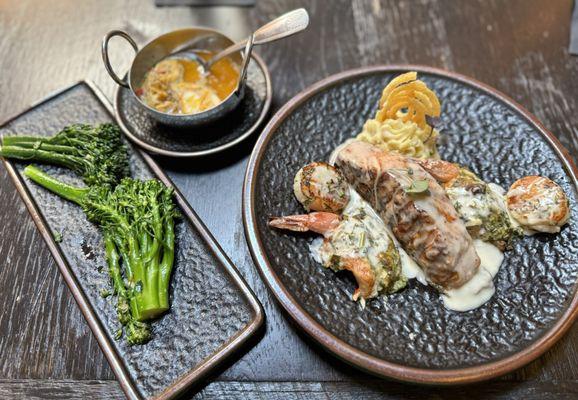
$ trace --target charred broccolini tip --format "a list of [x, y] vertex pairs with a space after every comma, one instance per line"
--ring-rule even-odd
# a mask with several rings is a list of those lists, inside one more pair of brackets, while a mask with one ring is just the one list
[[31, 180], [62, 197], [78, 204], [82, 207], [89, 220], [99, 225], [103, 232], [109, 273], [117, 300], [117, 312], [119, 321], [125, 328], [126, 338], [129, 344], [139, 344], [148, 341], [151, 336], [150, 327], [147, 321], [158, 317], [169, 309], [169, 283], [174, 260], [174, 244], [175, 240], [174, 219], [179, 215], [173, 201], [173, 191], [156, 179], [144, 181], [127, 178], [123, 179], [114, 189], [106, 185], [79, 188], [61, 182], [34, 166], [27, 166], [23, 172]]
[[24, 136], [12, 136], [4, 137], [0, 149], [0, 155], [9, 158], [53, 164], [69, 168], [81, 176], [87, 185], [117, 184], [122, 178], [129, 175], [129, 166], [127, 149], [121, 139], [120, 129], [116, 125], [108, 123], [98, 125], [76, 124], [67, 127], [54, 136], [50, 137]]

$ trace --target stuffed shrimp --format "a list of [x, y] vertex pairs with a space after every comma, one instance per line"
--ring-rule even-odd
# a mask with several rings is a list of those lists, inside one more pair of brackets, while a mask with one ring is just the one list
[[322, 234], [322, 238], [314, 240], [310, 247], [314, 259], [322, 265], [335, 271], [347, 270], [352, 273], [358, 285], [353, 295], [354, 300], [361, 299], [362, 301], [375, 297], [380, 293], [392, 293], [406, 286], [407, 279], [402, 272], [403, 265], [411, 269], [409, 257], [398, 246], [381, 219], [361, 197], [351, 189], [341, 174], [333, 167], [324, 163], [312, 163], [302, 168], [295, 176], [294, 189], [296, 197], [310, 213], [306, 214], [271, 218], [269, 225], [275, 228], [301, 232], [310, 231]]

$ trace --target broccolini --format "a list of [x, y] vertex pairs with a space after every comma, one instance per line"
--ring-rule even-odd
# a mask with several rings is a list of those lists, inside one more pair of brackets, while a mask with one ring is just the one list
[[178, 217], [178, 212], [173, 202], [173, 191], [156, 179], [144, 181], [124, 177], [114, 189], [107, 185], [99, 185], [86, 188], [80, 188], [63, 183], [34, 166], [27, 166], [24, 171], [25, 175], [35, 182], [60, 196], [81, 206], [89, 219], [100, 226], [104, 234], [106, 256], [114, 291], [118, 298], [117, 311], [120, 323], [124, 325], [126, 337], [129, 344], [139, 344], [147, 341], [151, 338], [150, 325], [146, 322], [159, 316], [169, 309], [169, 282], [174, 259], [175, 239], [174, 218]]
[[77, 124], [66, 127], [53, 137], [13, 136], [4, 137], [0, 149], [0, 156], [28, 161], [34, 161], [53, 164], [69, 168], [81, 176], [87, 185], [104, 184], [115, 185], [124, 177], [129, 176], [129, 167], [127, 149], [121, 139], [120, 129], [115, 124], [106, 123], [94, 126], [83, 124]]

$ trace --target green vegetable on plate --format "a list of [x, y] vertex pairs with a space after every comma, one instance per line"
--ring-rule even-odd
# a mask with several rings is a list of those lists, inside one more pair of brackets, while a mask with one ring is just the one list
[[95, 126], [84, 124], [77, 124], [66, 127], [57, 134], [51, 137], [23, 136], [12, 136], [4, 137], [0, 149], [0, 156], [22, 160], [53, 164], [69, 168], [81, 176], [87, 185], [116, 184], [124, 177], [129, 176], [129, 167], [127, 150], [121, 138], [120, 129], [115, 124], [105, 123]]
[[411, 185], [406, 188], [405, 187], [405, 192], [411, 194], [418, 194], [425, 193], [429, 191], [429, 182], [426, 180], [416, 180], [412, 181]]
[[161, 182], [155, 179], [145, 181], [128, 178], [123, 179], [115, 188], [104, 185], [85, 188], [76, 187], [60, 181], [34, 166], [27, 166], [24, 170], [24, 174], [33, 181], [60, 196], [81, 206], [89, 220], [99, 225], [104, 234], [105, 250], [110, 275], [117, 298], [117, 311], [120, 323], [125, 327], [126, 338], [129, 344], [140, 344], [149, 340], [151, 336], [150, 327], [147, 321], [157, 318], [169, 309], [169, 283], [174, 260], [175, 239], [174, 220], [179, 215], [173, 201], [173, 191]]

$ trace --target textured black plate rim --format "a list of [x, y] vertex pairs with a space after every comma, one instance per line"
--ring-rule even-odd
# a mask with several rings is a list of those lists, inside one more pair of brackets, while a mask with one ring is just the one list
[[366, 353], [348, 344], [331, 333], [306, 312], [285, 287], [271, 266], [264, 251], [256, 223], [255, 190], [258, 167], [269, 140], [273, 137], [278, 126], [298, 107], [316, 94], [334, 85], [350, 79], [382, 72], [399, 72], [414, 71], [438, 76], [465, 84], [481, 91], [499, 100], [514, 109], [536, 129], [554, 149], [572, 180], [573, 185], [578, 188], [578, 171], [568, 152], [556, 138], [528, 111], [514, 100], [497, 90], [483, 83], [463, 75], [436, 68], [418, 65], [389, 65], [357, 68], [333, 75], [322, 80], [303, 90], [286, 103], [272, 118], [264, 129], [257, 142], [248, 162], [243, 189], [243, 218], [246, 236], [252, 256], [265, 282], [280, 304], [305, 332], [331, 353], [350, 364], [375, 375], [413, 383], [450, 385], [478, 382], [503, 375], [525, 365], [540, 356], [564, 335], [578, 316], [578, 293], [575, 286], [573, 297], [565, 311], [550, 329], [534, 342], [518, 352], [499, 360], [472, 367], [438, 370], [412, 367], [387, 361]]
[[171, 157], [188, 158], [200, 157], [220, 152], [234, 146], [249, 137], [262, 123], [270, 110], [272, 99], [272, 85], [269, 71], [263, 59], [257, 54], [253, 52], [252, 57], [257, 63], [264, 74], [266, 83], [266, 90], [265, 103], [257, 120], [249, 129], [240, 136], [229, 142], [213, 148], [205, 150], [189, 152], [185, 152], [168, 150], [155, 146], [140, 139], [132, 133], [124, 123], [119, 111], [119, 102], [120, 90], [124, 89], [118, 84], [114, 95], [114, 116], [116, 121], [129, 139], [134, 143], [152, 153]]
[[[175, 198], [184, 215], [190, 222], [231, 277], [248, 302], [253, 314], [252, 320], [212, 354], [182, 376], [154, 398], [156, 400], [170, 400], [182, 394], [187, 388], [196, 383], [217, 367], [234, 352], [238, 350], [264, 323], [264, 310], [253, 292], [212, 235], [173, 183], [148, 154], [136, 148], [147, 165], [162, 182], [175, 190]], [[34, 222], [49, 248], [66, 283], [97, 341], [127, 398], [136, 400], [142, 398], [124, 366], [121, 358], [114, 348], [89, 301], [66, 261], [38, 208], [11, 161], [0, 157], [28, 210]], [[35, 108], [80, 85], [86, 85], [102, 104], [112, 117], [113, 113], [111, 104], [101, 91], [91, 81], [83, 80], [50, 94], [42, 100], [34, 103], [21, 112], [1, 123], [0, 126], [4, 126]]]

